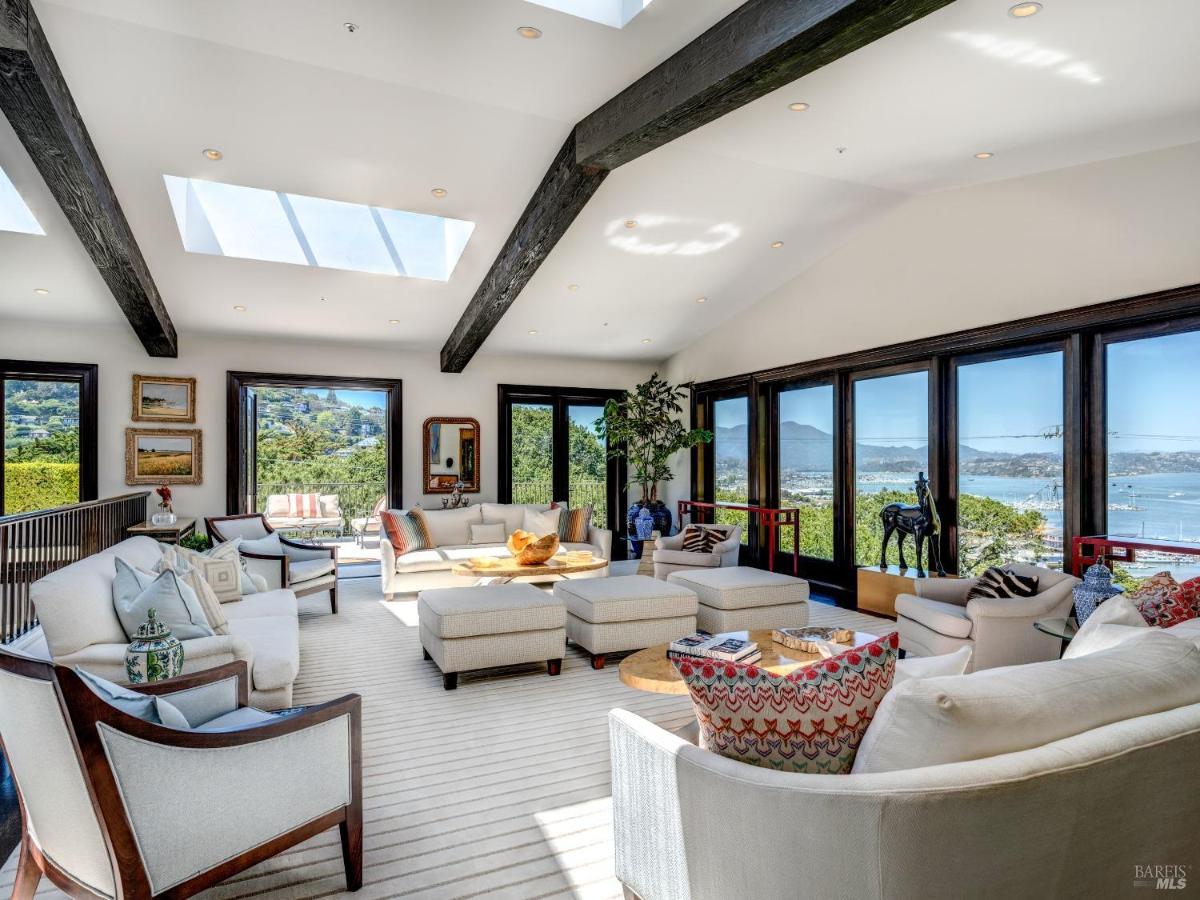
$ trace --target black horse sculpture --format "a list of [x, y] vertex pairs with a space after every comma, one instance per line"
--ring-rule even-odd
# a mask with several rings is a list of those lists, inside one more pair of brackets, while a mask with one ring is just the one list
[[898, 539], [899, 566], [903, 570], [908, 568], [904, 554], [904, 542], [907, 535], [913, 535], [917, 556], [917, 577], [925, 577], [923, 543], [927, 542], [931, 568], [935, 566], [939, 575], [946, 575], [941, 561], [938, 537], [940, 530], [940, 521], [928, 482], [922, 471], [915, 482], [918, 505], [893, 503], [883, 508], [880, 513], [884, 532], [881, 554], [880, 569], [887, 569], [886, 557], [889, 540], [894, 532], [899, 532]]

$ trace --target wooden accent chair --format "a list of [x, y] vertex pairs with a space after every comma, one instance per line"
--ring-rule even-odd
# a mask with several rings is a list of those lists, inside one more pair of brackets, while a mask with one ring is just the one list
[[[337, 614], [337, 546], [314, 546], [291, 541], [279, 535], [279, 541], [284, 553], [277, 555], [242, 551], [241, 556], [246, 562], [246, 571], [265, 577], [269, 589], [289, 589], [298, 597], [326, 591], [330, 593], [331, 613]], [[275, 533], [266, 516], [260, 513], [205, 518], [207, 534], [215, 542], [224, 542], [235, 539], [257, 540]]]
[[[174, 729], [126, 714], [97, 695], [73, 670], [0, 650], [0, 746], [11, 766], [22, 814], [22, 841], [12, 898], [30, 900], [43, 875], [73, 898], [187, 898], [334, 826], [339, 827], [348, 890], [359, 890], [362, 880], [361, 701], [356, 695], [270, 717], [248, 708], [249, 671], [242, 661], [138, 688], [138, 692], [166, 696], [197, 730]], [[203, 729], [216, 716], [226, 727]]]

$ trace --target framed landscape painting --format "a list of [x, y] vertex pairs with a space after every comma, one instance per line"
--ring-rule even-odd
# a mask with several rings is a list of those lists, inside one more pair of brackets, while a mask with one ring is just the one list
[[135, 374], [133, 378], [132, 419], [137, 422], [166, 422], [182, 424], [194, 424], [196, 419], [195, 402], [196, 379], [188, 377], [148, 376]]
[[200, 484], [202, 476], [202, 432], [197, 430], [127, 428], [126, 433], [126, 483], [130, 485], [145, 484]]

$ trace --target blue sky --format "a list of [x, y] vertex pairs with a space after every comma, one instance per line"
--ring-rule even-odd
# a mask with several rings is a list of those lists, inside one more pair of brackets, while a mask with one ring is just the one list
[[[387, 396], [385, 392], [345, 390], [336, 390], [336, 395], [341, 402], [350, 405], [367, 408], [386, 408], [387, 402]], [[316, 389], [318, 393], [324, 394], [320, 389]]]
[[855, 383], [855, 438], [857, 442], [880, 446], [922, 446], [928, 443], [928, 372], [920, 371], [897, 375], [861, 380]]
[[1039, 435], [1061, 428], [1063, 421], [1063, 358], [1061, 352], [1054, 352], [959, 367], [959, 414], [960, 442], [979, 450], [1017, 453], [1062, 451], [1062, 438], [1046, 438]]
[[1111, 344], [1107, 349], [1108, 385], [1108, 423], [1110, 451], [1147, 451], [1151, 450], [1200, 452], [1200, 331]]
[[573, 422], [591, 431], [595, 431], [595, 421], [603, 414], [603, 405], [595, 406], [570, 406], [568, 411], [570, 417]]

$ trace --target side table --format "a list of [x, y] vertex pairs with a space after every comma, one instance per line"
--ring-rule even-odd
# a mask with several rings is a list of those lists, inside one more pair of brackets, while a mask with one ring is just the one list
[[129, 527], [126, 532], [130, 536], [148, 536], [163, 543], [178, 544], [181, 539], [195, 533], [196, 518], [184, 517], [179, 517], [173, 525], [155, 525], [148, 521]]

